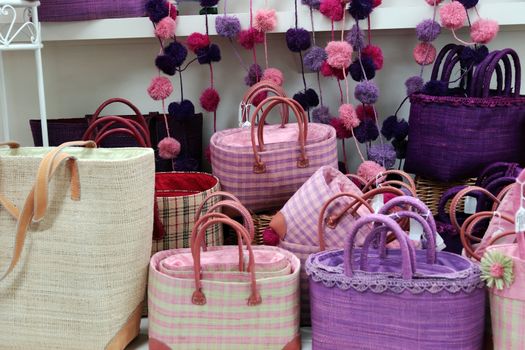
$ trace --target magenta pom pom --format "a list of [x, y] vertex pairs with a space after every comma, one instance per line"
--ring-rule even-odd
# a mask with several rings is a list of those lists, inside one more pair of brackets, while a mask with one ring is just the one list
[[424, 85], [424, 83], [423, 79], [419, 76], [413, 76], [409, 78], [408, 78], [405, 83], [407, 94], [408, 96], [413, 94], [414, 93], [421, 91]]
[[430, 65], [435, 61], [437, 52], [435, 47], [431, 43], [421, 42], [414, 48], [413, 55], [416, 62], [420, 65]]
[[323, 48], [316, 46], [312, 46], [306, 53], [303, 60], [304, 65], [310, 70], [316, 72], [320, 71], [322, 67], [323, 63], [327, 58], [327, 53]]
[[367, 153], [368, 159], [374, 162], [383, 166], [383, 167], [388, 169], [393, 167], [396, 161], [396, 152], [394, 148], [391, 144], [376, 144], [378, 145], [373, 145], [369, 148]]
[[244, 48], [249, 50], [253, 48], [256, 44], [259, 44], [264, 42], [264, 33], [258, 31], [254, 28], [252, 27], [246, 30], [242, 30], [239, 32], [238, 41], [240, 45]]
[[353, 129], [356, 140], [360, 143], [364, 143], [371, 142], [375, 140], [379, 137], [379, 131], [375, 122], [375, 120], [371, 119], [366, 119], [361, 122], [359, 126]]
[[373, 119], [375, 124], [375, 114], [374, 109], [372, 106], [359, 104], [356, 109], [356, 111], [357, 117], [362, 121], [366, 120], [367, 119]]
[[496, 21], [488, 19], [479, 19], [472, 23], [471, 33], [471, 37], [474, 42], [480, 44], [485, 44], [493, 40], [496, 36], [499, 30], [499, 25]]
[[240, 21], [237, 17], [233, 16], [223, 15], [225, 16], [217, 16], [215, 20], [215, 24], [217, 33], [221, 36], [232, 39], [238, 36], [241, 29]]
[[160, 157], [164, 159], [173, 159], [177, 157], [180, 153], [181, 149], [181, 146], [179, 142], [175, 139], [170, 137], [167, 137], [163, 139], [158, 143], [159, 155]]
[[169, 16], [174, 20], [176, 20], [178, 15], [178, 11], [176, 6], [174, 4], [170, 3], [169, 4]]
[[151, 82], [147, 90], [149, 95], [154, 100], [163, 100], [170, 96], [173, 91], [173, 86], [169, 79], [165, 77], [154, 77]]
[[206, 88], [208, 89], [205, 89], [200, 97], [200, 102], [203, 109], [209, 112], [214, 112], [216, 111], [220, 101], [220, 97], [218, 93], [215, 89], [211, 88]]
[[465, 8], [468, 9], [472, 8], [478, 4], [479, 0], [457, 0], [462, 3]]
[[344, 127], [348, 130], [350, 130], [358, 126], [361, 122], [357, 116], [356, 112], [352, 104], [342, 104], [339, 108], [339, 118], [343, 123]]
[[339, 0], [323, 0], [320, 4], [319, 11], [325, 16], [334, 21], [338, 21], [342, 20], [343, 16], [344, 8], [342, 2]]
[[383, 68], [384, 62], [384, 57], [381, 48], [378, 46], [373, 45], [369, 45], [362, 49], [362, 50], [361, 54], [366, 57], [369, 57], [372, 61], [376, 70], [380, 70]]
[[382, 0], [373, 0], [373, 8], [375, 8], [381, 5], [382, 4]]
[[274, 30], [277, 24], [277, 20], [276, 11], [273, 9], [261, 9], [256, 12], [254, 19], [253, 27], [257, 30], [261, 32], [268, 32]]
[[442, 2], [442, 0], [426, 0], [427, 4], [431, 5], [432, 6], [436, 5], [434, 6], [436, 6]]
[[442, 26], [448, 29], [454, 30], [462, 28], [467, 19], [467, 13], [465, 7], [458, 1], [452, 1], [452, 2], [445, 4], [441, 7], [439, 11], [441, 19]]
[[195, 32], [195, 33], [190, 34], [190, 35], [187, 39], [187, 44], [190, 50], [194, 52], [198, 49], [201, 49], [209, 46], [210, 44], [210, 40], [208, 35]]
[[252, 64], [250, 67], [248, 72], [244, 79], [246, 85], [251, 86], [252, 86], [260, 81], [263, 75], [263, 72], [261, 66], [257, 64]]
[[288, 49], [293, 52], [298, 52], [307, 50], [311, 45], [310, 33], [306, 30], [302, 28], [289, 28], [286, 33], [285, 36]]
[[330, 41], [327, 45], [325, 50], [327, 54], [327, 61], [330, 66], [336, 68], [340, 69], [344, 69], [348, 67], [351, 63], [353, 50], [351, 45], [344, 41]]
[[256, 107], [264, 100], [268, 97], [268, 92], [266, 91], [262, 91], [260, 92], [254, 96], [251, 103]]
[[282, 72], [279, 69], [275, 68], [269, 68], [265, 69], [262, 76], [262, 80], [265, 80], [270, 81], [276, 84], [277, 85], [282, 86], [284, 81], [284, 76]]
[[322, 65], [320, 70], [321, 74], [325, 77], [329, 77], [333, 76], [333, 72], [332, 69], [329, 64], [325, 61], [324, 61]]
[[354, 93], [355, 98], [364, 104], [371, 105], [376, 103], [379, 97], [379, 89], [376, 84], [372, 81], [365, 81], [360, 82], [356, 85]]
[[339, 118], [335, 117], [330, 120], [330, 124], [336, 131], [336, 137], [339, 139], [344, 139], [352, 137], [352, 131], [347, 129], [344, 124], [343, 121]]
[[352, 0], [349, 5], [348, 12], [357, 20], [361, 20], [367, 18], [373, 10], [374, 6], [373, 5], [373, 1], [371, 0]]
[[431, 19], [427, 19], [419, 23], [416, 27], [416, 35], [419, 40], [425, 42], [432, 42], [438, 37], [441, 32], [441, 27], [438, 22]]
[[329, 108], [325, 106], [321, 106], [317, 108], [315, 108], [312, 112], [312, 118], [313, 122], [317, 123], [328, 124], [330, 123], [330, 121], [333, 117], [330, 113]]
[[352, 44], [353, 49], [356, 50], [362, 49], [365, 45], [365, 36], [362, 30], [360, 30], [358, 26], [354, 24], [350, 30], [347, 33], [345, 37], [345, 41], [347, 41], [351, 46]]
[[176, 22], [170, 17], [166, 17], [159, 21], [155, 28], [155, 35], [161, 39], [168, 39], [174, 36], [175, 34]]
[[377, 176], [383, 172], [387, 170], [386, 169], [380, 165], [372, 161], [365, 161], [359, 166], [357, 171], [357, 175], [361, 177], [367, 181], [375, 180]]
[[276, 246], [278, 245], [280, 241], [280, 237], [272, 228], [268, 227], [263, 231], [263, 232], [262, 236], [264, 245], [271, 246]]

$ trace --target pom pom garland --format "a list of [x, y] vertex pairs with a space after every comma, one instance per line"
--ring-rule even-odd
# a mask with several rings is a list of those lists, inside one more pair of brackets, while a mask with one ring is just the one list
[[172, 76], [175, 74], [177, 66], [178, 66], [177, 63], [176, 59], [171, 56], [167, 55], [159, 55], [155, 60], [155, 64], [157, 68], [165, 74]]
[[374, 109], [372, 106], [359, 104], [356, 109], [356, 113], [358, 117], [362, 122], [366, 119], [373, 119], [375, 123], [375, 114]]
[[145, 6], [146, 12], [152, 22], [157, 23], [163, 19], [164, 18], [168, 16], [169, 12], [169, 7], [167, 6], [167, 2], [164, 0], [148, 0]]
[[330, 124], [336, 131], [336, 137], [339, 139], [344, 139], [352, 137], [352, 131], [347, 129], [344, 125], [342, 120], [339, 118], [334, 117], [330, 120]]
[[273, 9], [261, 9], [256, 12], [254, 19], [253, 27], [260, 32], [268, 32], [274, 30], [276, 26], [277, 22], [276, 11]]
[[372, 81], [365, 81], [367, 80], [361, 82], [356, 85], [354, 94], [355, 98], [361, 102], [361, 103], [371, 105], [376, 103], [379, 97], [379, 89], [376, 84]]
[[313, 122], [317, 123], [328, 124], [330, 123], [330, 121], [333, 117], [330, 113], [329, 108], [325, 106], [321, 106], [317, 108], [315, 108], [312, 112], [312, 118]]
[[442, 0], [426, 0], [427, 4], [431, 5], [432, 6], [436, 5], [434, 6], [436, 6], [442, 2]]
[[407, 90], [407, 96], [413, 95], [412, 94], [420, 91], [423, 89], [424, 83], [423, 79], [419, 76], [412, 76], [405, 81], [405, 85]]
[[479, 1], [480, 0], [456, 0], [458, 1], [467, 9], [474, 8], [472, 7], [476, 6]]
[[391, 140], [394, 137], [395, 129], [398, 123], [398, 120], [396, 115], [392, 115], [385, 119], [382, 125], [381, 132], [381, 133], [387, 140]]
[[169, 115], [179, 121], [182, 121], [190, 118], [194, 116], [195, 112], [195, 108], [192, 102], [188, 100], [184, 100], [179, 103], [175, 102], [170, 103], [168, 109]]
[[328, 57], [327, 61], [330, 66], [339, 69], [344, 69], [348, 67], [351, 63], [353, 50], [350, 44], [344, 41], [332, 41], [327, 44], [326, 49], [325, 49]]
[[320, 4], [319, 10], [322, 14], [330, 19], [330, 20], [334, 21], [338, 21], [342, 20], [343, 16], [344, 8], [342, 1], [338, 0], [323, 0]]
[[428, 65], [432, 64], [435, 60], [437, 55], [436, 48], [432, 44], [424, 42], [420, 42], [415, 48], [413, 52], [413, 56], [416, 62], [420, 65]]
[[200, 3], [201, 7], [212, 7], [217, 5], [219, 1], [220, 0], [200, 0]]
[[175, 66], [179, 67], [183, 64], [187, 57], [188, 52], [186, 48], [183, 44], [180, 43], [175, 41], [169, 45], [165, 48], [164, 53], [172, 58], [173, 58]]
[[345, 41], [347, 41], [353, 48], [355, 51], [362, 49], [365, 45], [365, 35], [362, 30], [360, 30], [358, 26], [354, 24], [350, 30], [347, 33], [345, 37]]
[[357, 20], [361, 20], [367, 18], [373, 10], [373, 1], [371, 0], [352, 0], [349, 6], [348, 11], [352, 17]]
[[159, 152], [159, 156], [164, 159], [173, 159], [177, 157], [180, 153], [181, 149], [181, 146], [179, 142], [175, 139], [170, 137], [166, 137], [159, 142], [158, 146]]
[[274, 68], [268, 68], [264, 70], [261, 81], [262, 80], [267, 80], [272, 82], [276, 84], [277, 85], [282, 86], [284, 82], [284, 76], [282, 72], [278, 69]]
[[322, 65], [320, 70], [321, 74], [325, 77], [331, 77], [333, 74], [332, 68], [330, 66], [325, 60]]
[[323, 48], [316, 46], [312, 46], [306, 53], [303, 60], [304, 65], [310, 70], [316, 72], [320, 71], [322, 67], [323, 63], [328, 57], [326, 52]]
[[286, 41], [288, 49], [293, 52], [299, 52], [307, 50], [311, 46], [311, 42], [310, 35], [308, 31], [302, 28], [289, 28], [286, 33]]
[[[349, 68], [349, 72], [353, 80], [358, 82], [367, 79], [373, 79], [376, 73], [375, 66], [372, 60], [368, 57], [361, 57], [361, 63], [357, 60], [352, 63]], [[363, 68], [366, 75], [366, 77], [363, 73]]]
[[447, 94], [448, 86], [446, 82], [435, 80], [431, 80], [424, 85], [423, 92], [424, 93], [428, 95], [437, 96], [444, 96]]
[[362, 49], [362, 50], [361, 54], [366, 57], [369, 57], [372, 61], [376, 70], [381, 70], [383, 67], [384, 61], [384, 57], [381, 48], [377, 46], [373, 45], [369, 45]]
[[472, 24], [471, 31], [471, 39], [476, 43], [481, 44], [485, 44], [493, 40], [496, 36], [499, 30], [499, 25], [496, 21], [488, 19], [478, 19]]
[[218, 93], [215, 89], [211, 88], [206, 88], [208, 89], [205, 89], [200, 97], [200, 102], [203, 109], [209, 112], [215, 112], [220, 102], [220, 97]]
[[386, 171], [386, 169], [380, 165], [372, 161], [365, 161], [359, 166], [357, 171], [357, 175], [361, 177], [367, 181], [371, 181], [375, 179], [378, 175], [385, 171]]
[[151, 82], [147, 90], [150, 97], [154, 100], [164, 100], [170, 96], [173, 91], [173, 86], [169, 79], [165, 77], [154, 77]]
[[360, 143], [371, 142], [375, 140], [379, 137], [379, 131], [375, 122], [375, 120], [369, 119], [365, 119], [353, 130], [356, 140]]
[[396, 156], [398, 159], [402, 159], [406, 158], [406, 156], [408, 141], [406, 140], [401, 140], [401, 141], [394, 139], [394, 141], [392, 141], [392, 145], [394, 146], [396, 152]]
[[216, 31], [220, 36], [232, 39], [236, 38], [241, 30], [241, 25], [239, 19], [234, 16], [223, 15], [225, 16], [220, 16], [216, 17], [215, 21]]
[[465, 47], [460, 53], [460, 58], [461, 64], [465, 67], [469, 67], [473, 65], [476, 65], [480, 63], [488, 56], [489, 52], [488, 48], [483, 45], [479, 45], [476, 47]]
[[315, 107], [319, 105], [319, 98], [315, 90], [314, 90], [310, 88], [305, 91], [305, 94], [308, 104], [309, 107]]
[[239, 32], [238, 39], [239, 44], [244, 48], [248, 50], [250, 50], [257, 44], [263, 43], [264, 41], [264, 33], [258, 31], [254, 28], [252, 27], [246, 30], [242, 30]]
[[187, 39], [187, 44], [190, 50], [194, 52], [195, 52], [199, 49], [207, 48], [210, 44], [210, 40], [208, 35], [195, 32], [190, 35]]
[[176, 23], [174, 19], [170, 17], [166, 17], [159, 21], [155, 28], [155, 34], [158, 38], [166, 40], [174, 36], [175, 34]]
[[373, 0], [373, 8], [375, 8], [381, 5], [382, 4], [382, 0]]
[[372, 145], [368, 150], [368, 158], [372, 161], [383, 166], [388, 169], [393, 167], [396, 161], [396, 152], [393, 146], [389, 144], [385, 144], [381, 145], [380, 144], [376, 145]]
[[342, 122], [344, 126], [347, 130], [351, 130], [356, 127], [360, 125], [361, 122], [357, 116], [356, 112], [352, 104], [342, 104], [339, 108], [339, 118]]
[[431, 42], [435, 40], [439, 36], [441, 32], [441, 27], [438, 22], [431, 19], [428, 19], [423, 21], [416, 26], [416, 35], [419, 40], [425, 42]]
[[263, 72], [261, 66], [257, 64], [252, 64], [250, 67], [248, 72], [244, 79], [246, 85], [251, 86], [252, 86], [260, 81], [263, 75]]
[[196, 50], [197, 59], [200, 64], [208, 64], [212, 62], [219, 62], [221, 59], [221, 54], [219, 46], [215, 44], [211, 44], [210, 46], [204, 48], [200, 48]]
[[280, 237], [272, 228], [268, 227], [267, 227], [263, 232], [262, 236], [264, 245], [271, 246], [276, 246], [278, 245], [280, 241]]
[[305, 93], [300, 92], [295, 94], [294, 93], [293, 99], [300, 104], [302, 108], [306, 111], [310, 108], [309, 107], [308, 99]]
[[409, 128], [409, 124], [406, 120], [402, 119], [397, 123], [397, 124], [395, 128], [394, 129], [394, 138], [399, 141], [404, 139], [408, 136]]
[[169, 14], [172, 19], [175, 20], [177, 19], [178, 13], [177, 7], [174, 4], [170, 3], [169, 4]]
[[442, 6], [439, 11], [441, 19], [441, 25], [446, 28], [452, 30], [456, 30], [462, 27], [467, 20], [467, 13], [465, 7], [458, 1], [453, 1]]

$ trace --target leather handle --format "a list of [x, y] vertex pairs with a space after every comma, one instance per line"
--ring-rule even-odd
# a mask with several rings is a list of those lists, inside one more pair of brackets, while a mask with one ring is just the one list
[[197, 222], [202, 214], [204, 207], [211, 199], [219, 197], [219, 198], [223, 198], [234, 201], [240, 203], [240, 201], [237, 197], [232, 194], [228, 192], [222, 191], [217, 191], [207, 195], [206, 197], [201, 203], [197, 209], [195, 213], [194, 222]]
[[498, 194], [496, 198], [497, 198], [497, 201], [494, 201], [492, 208], [491, 207], [492, 211], [497, 211], [499, 204], [505, 197], [514, 186], [516, 185], [514, 181], [514, 183], [508, 185], [503, 188]]
[[108, 106], [112, 104], [119, 103], [123, 104], [129, 107], [136, 115], [139, 122], [144, 129], [144, 130], [148, 130], [148, 126], [144, 117], [138, 108], [132, 103], [128, 100], [123, 98], [112, 98], [103, 102], [97, 109], [93, 115], [90, 123], [96, 121], [99, 117], [102, 111]]
[[[253, 99], [260, 93], [267, 92], [273, 92], [276, 96], [287, 97], [286, 93], [282, 87], [272, 82], [268, 81], [262, 81], [256, 84], [255, 84], [248, 89], [244, 95], [243, 100], [241, 104], [242, 112], [242, 116], [241, 120], [244, 124], [248, 119], [249, 113], [249, 107], [252, 103]], [[289, 111], [286, 106], [282, 106], [281, 110], [281, 114], [282, 120], [281, 127], [284, 127], [287, 122], [288, 124], [289, 115]]]
[[6, 142], [0, 143], [0, 147], [4, 147], [7, 146], [12, 149], [15, 149], [20, 147], [20, 144], [16, 142], [12, 141], [8, 141]]
[[480, 193], [486, 196], [496, 203], [500, 203], [498, 199], [491, 193], [485, 189], [480, 187], [474, 186], [467, 186], [467, 187], [458, 192], [452, 199], [449, 211], [450, 220], [458, 232], [460, 230], [461, 226], [458, 221], [456, 213], [458, 204], [463, 197], [472, 192]]
[[[99, 144], [106, 138], [111, 135], [117, 133], [130, 135], [139, 143], [141, 147], [146, 147], [151, 148], [150, 135], [148, 129], [144, 129], [138, 122], [120, 117], [116, 116], [108, 116], [96, 120], [96, 121], [90, 124], [83, 136], [83, 140], [95, 139], [96, 143]], [[109, 128], [116, 124], [120, 124], [121, 128], [115, 128], [111, 129]]]
[[[374, 187], [374, 185], [383, 185], [381, 186], [390, 185], [396, 185], [404, 187], [408, 189], [415, 198], [416, 196], [416, 186], [414, 181], [410, 175], [405, 172], [397, 170], [387, 170], [377, 175], [375, 179], [370, 180], [363, 189], [363, 192], [367, 192], [370, 189]], [[385, 179], [389, 175], [398, 175], [402, 177], [402, 179], [406, 180], [406, 183], [395, 180], [381, 181], [379, 180]]]

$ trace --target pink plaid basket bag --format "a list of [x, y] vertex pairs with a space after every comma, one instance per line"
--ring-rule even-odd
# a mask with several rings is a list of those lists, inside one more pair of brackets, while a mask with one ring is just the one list
[[[316, 170], [325, 165], [337, 167], [337, 147], [335, 129], [329, 125], [309, 123], [304, 111], [300, 105], [292, 99], [279, 96], [272, 96], [261, 102], [252, 113], [250, 126], [216, 132], [210, 140], [211, 160], [214, 175], [220, 179], [222, 188], [238, 197], [243, 205], [254, 212], [282, 207], [294, 193]], [[265, 125], [269, 113], [277, 107], [287, 107], [297, 119], [297, 123], [287, 123], [287, 113], [281, 113], [281, 125]]]

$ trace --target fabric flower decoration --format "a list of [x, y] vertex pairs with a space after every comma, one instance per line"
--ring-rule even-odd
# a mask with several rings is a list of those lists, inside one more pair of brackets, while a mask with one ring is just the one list
[[495, 288], [500, 290], [510, 286], [514, 282], [513, 265], [513, 260], [509, 257], [497, 251], [487, 251], [484, 255], [481, 261], [481, 279], [486, 282], [488, 288]]

